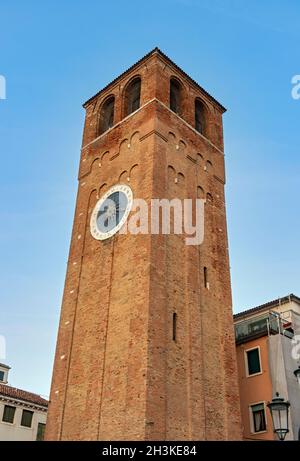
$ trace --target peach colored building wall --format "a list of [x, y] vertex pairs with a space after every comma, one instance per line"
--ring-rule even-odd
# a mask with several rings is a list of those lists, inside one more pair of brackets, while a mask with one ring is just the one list
[[[268, 351], [268, 336], [262, 337], [237, 346], [237, 358], [241, 406], [241, 410], [243, 430], [243, 439], [247, 440], [251, 439], [256, 440], [274, 440], [274, 437], [271, 418], [269, 410], [266, 406], [268, 402], [272, 400], [272, 385], [269, 366]], [[266, 431], [254, 433], [251, 429], [251, 417], [250, 406], [262, 402], [265, 404], [266, 426]], [[260, 351], [261, 372], [255, 375], [247, 376], [247, 368], [246, 351], [258, 347]]]

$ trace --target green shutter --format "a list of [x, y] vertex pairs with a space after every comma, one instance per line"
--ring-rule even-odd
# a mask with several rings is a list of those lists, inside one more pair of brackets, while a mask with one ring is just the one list
[[257, 373], [258, 373], [261, 371], [259, 355], [259, 350], [257, 349], [259, 348], [248, 351], [247, 352], [248, 370], [248, 374], [251, 375]]
[[5, 405], [2, 420], [3, 422], [12, 423], [14, 422], [14, 418], [16, 407], [8, 406], [10, 405]]
[[44, 440], [44, 436], [45, 428], [46, 425], [43, 423], [38, 423], [38, 426], [36, 439], [37, 441], [41, 441]]
[[23, 410], [22, 414], [21, 425], [22, 426], [27, 427], [31, 427], [32, 422], [33, 412], [28, 410]]

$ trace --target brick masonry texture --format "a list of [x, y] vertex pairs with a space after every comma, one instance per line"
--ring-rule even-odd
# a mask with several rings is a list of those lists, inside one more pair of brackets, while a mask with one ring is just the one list
[[[223, 147], [222, 116], [221, 108], [163, 56], [157, 50], [87, 103], [79, 175], [78, 191], [55, 359], [46, 432], [46, 440], [241, 440], [241, 429], [236, 356], [234, 340], [224, 190], [225, 179]], [[201, 246], [186, 246], [183, 235], [117, 235], [103, 242], [93, 239], [89, 227], [91, 213], [99, 197], [113, 185], [119, 183], [129, 184], [135, 196], [149, 201], [153, 198], [208, 198], [205, 205], [205, 239]], [[137, 74], [142, 80], [140, 109], [124, 119], [123, 96], [127, 83]], [[114, 127], [97, 138], [99, 112], [102, 102], [112, 93], [115, 97]], [[169, 80], [175, 76], [182, 82], [184, 95], [180, 117], [169, 110]], [[199, 96], [205, 104], [207, 121], [205, 138], [194, 130], [194, 99]], [[176, 342], [172, 337], [173, 313], [178, 318]], [[208, 267], [209, 289], [204, 286], [203, 267]]]

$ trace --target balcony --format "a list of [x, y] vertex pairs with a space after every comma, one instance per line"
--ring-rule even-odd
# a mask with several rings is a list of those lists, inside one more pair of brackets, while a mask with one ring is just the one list
[[263, 336], [278, 334], [282, 334], [290, 338], [293, 338], [293, 332], [289, 324], [288, 326], [286, 320], [283, 320], [277, 313], [269, 312], [265, 314], [254, 318], [245, 320], [240, 322], [235, 325], [235, 336], [236, 344], [238, 345]]

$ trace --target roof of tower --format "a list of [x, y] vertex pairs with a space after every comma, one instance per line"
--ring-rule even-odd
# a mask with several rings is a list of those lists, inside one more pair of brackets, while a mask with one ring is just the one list
[[266, 303], [253, 308], [248, 309], [244, 311], [238, 313], [233, 316], [235, 321], [236, 320], [245, 317], [252, 314], [252, 313], [256, 313], [274, 308], [292, 301], [296, 302], [300, 304], [300, 298], [295, 295], [292, 293], [288, 295], [287, 296], [275, 299]]
[[221, 104], [211, 95], [184, 71], [173, 61], [157, 47], [156, 47], [148, 53], [113, 80], [84, 103], [83, 106], [84, 107], [109, 87], [114, 84], [120, 79], [127, 73], [133, 70], [153, 55], [158, 54], [166, 60], [178, 71], [185, 77], [189, 80], [207, 96], [211, 100], [220, 108], [222, 112], [226, 112], [226, 108]]

